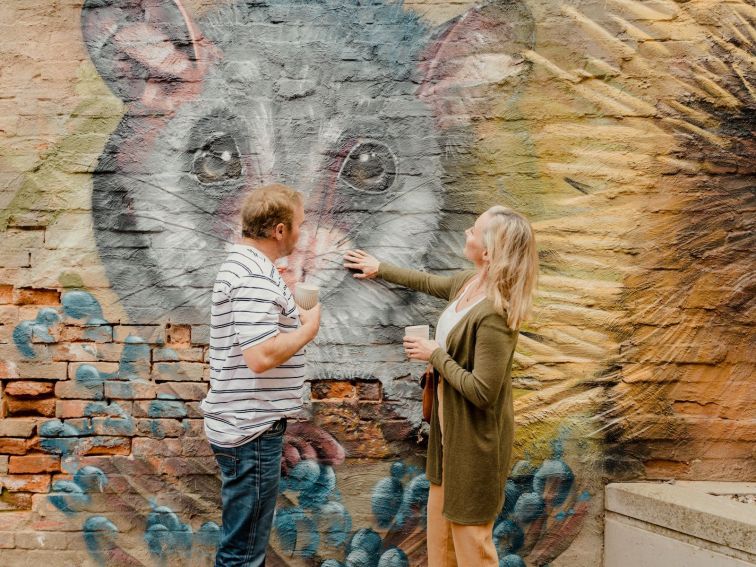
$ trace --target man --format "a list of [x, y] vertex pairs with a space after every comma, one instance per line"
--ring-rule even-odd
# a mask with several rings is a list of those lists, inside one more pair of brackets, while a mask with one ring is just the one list
[[211, 388], [201, 405], [205, 420], [205, 430], [220, 468], [222, 480], [222, 531], [215, 567], [263, 566], [278, 492], [283, 437], [287, 418], [301, 410], [304, 381], [304, 346], [316, 337], [320, 323], [320, 305], [301, 313], [273, 263], [279, 258], [289, 255], [295, 248], [304, 219], [302, 195], [284, 185], [270, 185], [254, 191], [246, 199], [242, 208], [242, 239], [233, 246], [217, 277], [212, 294], [210, 350]]

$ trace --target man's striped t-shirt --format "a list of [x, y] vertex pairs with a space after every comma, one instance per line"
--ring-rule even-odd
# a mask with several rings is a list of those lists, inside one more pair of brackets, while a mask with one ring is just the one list
[[242, 351], [272, 338], [280, 333], [292, 332], [300, 326], [299, 313], [291, 293], [272, 262], [262, 253], [251, 246], [236, 244], [232, 248], [215, 281], [212, 297], [209, 358], [210, 366], [210, 390], [201, 404], [206, 434], [212, 444], [229, 447], [241, 445], [257, 437], [279, 419], [296, 414], [303, 406], [302, 396], [304, 385], [304, 348], [280, 366], [259, 374], [252, 371], [245, 363]]

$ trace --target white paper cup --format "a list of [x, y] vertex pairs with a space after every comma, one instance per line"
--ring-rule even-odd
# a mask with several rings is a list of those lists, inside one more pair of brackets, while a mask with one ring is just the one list
[[301, 283], [296, 285], [294, 296], [295, 302], [302, 308], [307, 310], [313, 308], [319, 302], [319, 287], [315, 285]]
[[430, 328], [429, 325], [417, 325], [415, 326], [411, 326], [405, 327], [405, 336], [415, 337], [427, 340], [429, 339]]

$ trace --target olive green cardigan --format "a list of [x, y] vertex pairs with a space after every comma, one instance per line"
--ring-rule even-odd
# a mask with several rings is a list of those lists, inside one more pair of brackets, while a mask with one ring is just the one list
[[[473, 307], [450, 332], [447, 338], [447, 352], [438, 347], [431, 355], [430, 362], [435, 369], [434, 380], [440, 375], [445, 380], [444, 397], [444, 444], [441, 443], [437, 396], [432, 410], [426, 472], [429, 481], [438, 485], [442, 484], [442, 470], [444, 491], [444, 516], [451, 521], [461, 524], [483, 524], [494, 520], [504, 504], [504, 489], [509, 470], [513, 442], [514, 418], [511, 378], [511, 369], [518, 333], [508, 327], [505, 318], [496, 312], [491, 301], [486, 298]], [[465, 271], [451, 277], [436, 276], [423, 272], [401, 268], [381, 262], [378, 274], [382, 279], [451, 301], [475, 272]]]

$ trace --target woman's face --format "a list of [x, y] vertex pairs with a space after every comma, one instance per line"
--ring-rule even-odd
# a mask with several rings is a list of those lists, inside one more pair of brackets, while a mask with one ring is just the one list
[[483, 241], [483, 231], [488, 221], [488, 212], [485, 212], [477, 218], [473, 226], [465, 230], [466, 240], [464, 250], [464, 255], [479, 268], [488, 260]]

